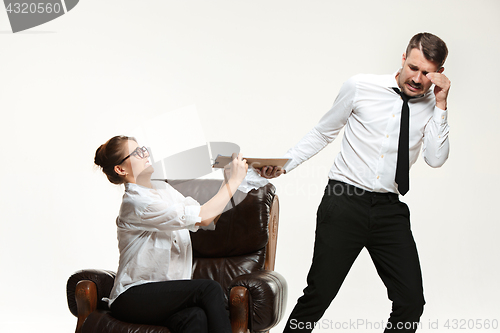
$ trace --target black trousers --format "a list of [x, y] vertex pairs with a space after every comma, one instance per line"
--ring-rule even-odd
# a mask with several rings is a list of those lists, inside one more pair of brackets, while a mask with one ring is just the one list
[[168, 327], [174, 333], [231, 333], [231, 327], [228, 313], [225, 308], [222, 288], [215, 280], [177, 280], [149, 283], [132, 287], [120, 295], [111, 305], [111, 314], [118, 319], [126, 322], [142, 324], [148, 324]]
[[307, 279], [307, 286], [298, 301], [289, 318], [284, 332], [311, 332], [314, 324], [319, 321], [339, 290], [353, 263], [362, 249], [366, 247], [387, 290], [389, 298], [392, 302], [392, 311], [384, 332], [415, 332], [425, 303], [423, 293], [421, 270], [416, 246], [410, 229], [409, 210], [406, 204], [400, 201], [397, 194], [369, 192], [341, 182], [330, 180], [327, 186], [317, 213], [317, 221], [313, 261]]

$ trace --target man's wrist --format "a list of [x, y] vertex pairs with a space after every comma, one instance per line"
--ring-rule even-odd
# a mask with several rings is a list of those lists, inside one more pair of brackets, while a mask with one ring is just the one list
[[436, 102], [436, 107], [442, 110], [446, 110], [447, 108], [447, 102]]

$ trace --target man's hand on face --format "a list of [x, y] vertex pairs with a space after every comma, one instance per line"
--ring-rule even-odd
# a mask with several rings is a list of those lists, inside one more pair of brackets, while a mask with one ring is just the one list
[[447, 106], [447, 98], [449, 90], [451, 85], [451, 81], [440, 71], [435, 73], [429, 73], [425, 76], [435, 85], [434, 90], [436, 101], [436, 106], [442, 110], [446, 110]]

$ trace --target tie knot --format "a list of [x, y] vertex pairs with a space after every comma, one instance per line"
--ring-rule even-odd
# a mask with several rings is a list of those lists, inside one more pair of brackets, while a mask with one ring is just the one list
[[404, 102], [408, 103], [408, 102], [411, 97], [410, 97], [404, 93], [399, 90], [401, 89], [393, 87], [393, 89], [396, 93], [400, 95]]

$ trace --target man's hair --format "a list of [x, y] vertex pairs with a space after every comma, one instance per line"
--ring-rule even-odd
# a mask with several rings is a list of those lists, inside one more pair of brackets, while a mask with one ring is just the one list
[[437, 64], [439, 69], [443, 66], [448, 54], [448, 50], [446, 44], [443, 40], [436, 36], [430, 33], [419, 33], [412, 37], [407, 47], [406, 52], [406, 56], [408, 57], [411, 50], [415, 48], [420, 49], [423, 53], [426, 59], [433, 62]]

